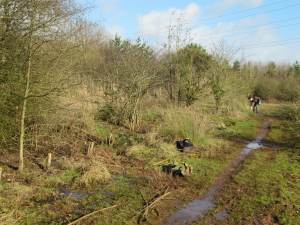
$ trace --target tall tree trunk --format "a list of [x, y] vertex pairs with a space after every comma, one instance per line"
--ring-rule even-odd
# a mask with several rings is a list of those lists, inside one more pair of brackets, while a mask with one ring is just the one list
[[27, 100], [29, 93], [30, 81], [31, 69], [32, 51], [32, 47], [31, 38], [30, 40], [29, 47], [28, 62], [26, 74], [26, 84], [24, 93], [22, 109], [20, 125], [20, 131], [19, 150], [19, 171], [22, 172], [24, 168], [24, 148], [25, 128], [25, 124], [26, 112]]

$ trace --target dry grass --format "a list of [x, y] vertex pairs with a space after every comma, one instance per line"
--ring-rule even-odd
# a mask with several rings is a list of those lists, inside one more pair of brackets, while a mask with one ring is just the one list
[[66, 107], [68, 111], [64, 114], [66, 122], [71, 119], [69, 118], [73, 118], [74, 122], [85, 124], [84, 125], [88, 132], [94, 132], [96, 127], [96, 123], [95, 122], [94, 117], [98, 109], [98, 105], [103, 103], [103, 93], [99, 90], [93, 89], [89, 89], [93, 87], [88, 87], [88, 85], [81, 85], [80, 88], [75, 88], [68, 91], [65, 96], [59, 98], [59, 103], [62, 107]]
[[106, 166], [99, 162], [97, 164], [95, 163], [89, 167], [79, 179], [79, 183], [81, 186], [88, 187], [92, 187], [98, 184], [102, 184], [107, 182], [111, 179], [111, 175]]
[[167, 109], [163, 109], [164, 121], [160, 125], [159, 131], [162, 136], [168, 141], [172, 142], [176, 140], [176, 139], [187, 138], [191, 139], [196, 146], [203, 147], [208, 146], [210, 141], [209, 138], [209, 132], [215, 127], [214, 122], [210, 119], [209, 115], [204, 113], [199, 107], [195, 106], [190, 108], [171, 107]]

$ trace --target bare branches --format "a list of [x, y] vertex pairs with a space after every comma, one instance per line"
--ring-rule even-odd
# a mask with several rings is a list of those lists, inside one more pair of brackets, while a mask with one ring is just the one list
[[152, 198], [148, 201], [144, 199], [143, 194], [142, 196], [144, 200], [144, 205], [145, 205], [140, 214], [138, 217], [138, 223], [144, 222], [147, 221], [150, 215], [150, 213], [155, 212], [158, 216], [159, 214], [157, 208], [160, 202], [164, 200], [168, 196], [172, 193], [167, 191], [169, 190], [167, 189], [166, 189], [161, 193], [159, 193]]

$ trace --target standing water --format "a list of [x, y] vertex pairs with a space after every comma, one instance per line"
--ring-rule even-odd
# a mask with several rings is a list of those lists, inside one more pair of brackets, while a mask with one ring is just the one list
[[203, 198], [195, 200], [191, 202], [183, 208], [171, 215], [164, 224], [167, 225], [189, 225], [199, 220], [205, 216], [211, 209], [215, 208], [215, 204], [216, 196], [221, 189], [223, 188], [225, 180], [227, 180], [231, 175], [246, 158], [251, 152], [258, 149], [263, 147], [262, 142], [263, 138], [268, 134], [269, 130], [270, 121], [266, 121], [263, 125], [256, 139], [248, 144], [242, 151], [239, 157], [233, 161], [227, 170], [219, 177], [214, 185], [209, 189], [207, 194]]

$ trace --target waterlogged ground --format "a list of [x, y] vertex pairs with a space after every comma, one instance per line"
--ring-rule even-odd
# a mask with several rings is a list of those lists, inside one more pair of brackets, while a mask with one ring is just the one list
[[300, 124], [297, 117], [299, 112], [294, 112], [295, 108], [271, 106], [266, 113], [268, 117], [272, 117], [272, 124], [270, 133], [266, 138], [266, 147], [254, 152], [246, 161], [240, 170], [224, 188], [217, 197], [216, 207], [209, 212], [207, 216], [193, 224], [195, 225], [209, 225], [214, 224], [218, 225], [255, 224], [271, 225], [272, 224], [300, 224], [300, 153], [299, 145], [300, 141], [298, 129]]
[[[0, 184], [0, 224], [8, 225], [15, 224], [66, 224], [94, 211], [115, 205], [119, 205], [117, 207], [86, 219], [78, 224], [101, 224], [105, 225], [136, 224], [148, 201], [167, 189], [170, 195], [158, 204], [154, 210], [147, 215], [147, 220], [157, 225], [173, 211], [187, 202], [191, 201], [200, 195], [205, 193], [217, 177], [225, 168], [230, 161], [238, 155], [243, 144], [231, 145], [229, 141], [216, 139], [217, 144], [213, 150], [205, 149], [196, 154], [184, 154], [177, 151], [173, 144], [163, 143], [159, 148], [140, 145], [132, 147], [129, 156], [124, 156], [112, 153], [111, 149], [102, 150], [93, 159], [87, 158], [78, 158], [55, 161], [52, 170], [46, 172], [41, 170], [33, 163], [27, 162], [27, 170], [20, 176], [13, 168], [5, 167], [4, 179]], [[92, 160], [99, 164], [105, 161], [112, 176], [110, 180], [106, 183], [87, 188], [80, 185], [80, 181], [85, 164]], [[174, 178], [161, 172], [161, 164], [168, 161], [184, 162], [193, 167], [193, 175], [185, 178]], [[12, 154], [11, 158], [6, 158], [3, 163], [18, 164], [13, 159], [17, 157]], [[103, 155], [108, 155], [107, 159], [103, 159]]]
[[[241, 151], [240, 155], [235, 159], [234, 158], [227, 169], [218, 177], [213, 185], [209, 189], [205, 195], [198, 199], [194, 200], [178, 211], [176, 212], [167, 219], [165, 224], [170, 225], [189, 225], [198, 220], [198, 221], [207, 215], [209, 211], [214, 209], [216, 206], [216, 197], [223, 189], [226, 182], [230, 182], [230, 179], [251, 153], [256, 150], [263, 148], [263, 142], [264, 138], [268, 135], [270, 129], [271, 121], [267, 119], [263, 124], [255, 140], [247, 144]], [[217, 213], [216, 218], [219, 220], [224, 220], [228, 216], [227, 211], [224, 210]]]
[[[214, 207], [209, 208], [206, 215], [194, 224], [299, 224], [300, 168], [298, 133], [298, 126], [291, 112], [285, 118], [286, 113], [274, 106], [265, 109], [267, 113], [256, 116], [250, 115], [245, 119], [221, 118], [220, 126], [211, 134], [210, 139], [205, 138], [206, 147], [202, 145], [198, 154], [183, 154], [175, 150], [173, 143], [164, 142], [159, 145], [153, 145], [139, 143], [131, 147], [128, 156], [122, 155], [122, 148], [115, 151], [109, 148], [99, 148], [96, 155], [92, 159], [79, 157], [58, 160], [51, 171], [46, 172], [41, 170], [33, 163], [28, 163], [25, 173], [20, 175], [6, 165], [16, 164], [14, 155], [0, 161], [5, 171], [3, 179], [0, 183], [0, 224], [6, 225], [17, 224], [67, 224], [85, 215], [100, 209], [116, 205], [116, 207], [87, 218], [76, 224], [125, 225], [141, 223], [164, 224], [168, 217], [196, 199], [207, 194], [220, 175], [229, 167], [233, 160], [239, 157], [243, 149], [248, 153], [247, 149], [260, 148], [249, 156], [243, 165], [238, 168], [214, 195]], [[102, 184], [89, 187], [83, 187], [80, 182], [82, 178], [82, 168], [91, 161], [106, 164], [111, 174], [110, 180]], [[193, 167], [193, 173], [191, 177], [174, 178], [162, 173], [160, 169], [162, 164], [170, 161], [185, 162]], [[271, 131], [266, 140], [266, 144], [263, 149], [258, 141], [245, 148], [257, 135], [261, 124], [266, 117], [272, 117]], [[142, 217], [145, 213], [145, 207], [165, 192], [169, 193], [167, 197], [159, 201], [152, 210], [147, 213], [146, 218]], [[200, 143], [205, 137], [201, 137], [196, 141]], [[168, 133], [174, 132], [170, 129]]]
[[[300, 224], [300, 171], [299, 156], [294, 153], [287, 152], [287, 149], [281, 149], [276, 152], [274, 150], [266, 149], [264, 150], [255, 152], [251, 158], [247, 161], [242, 169], [224, 189], [218, 197], [218, 207], [214, 209], [203, 219], [196, 224], [202, 225], [209, 224], [261, 224]], [[226, 217], [221, 219], [217, 217], [217, 213], [226, 211]]]

